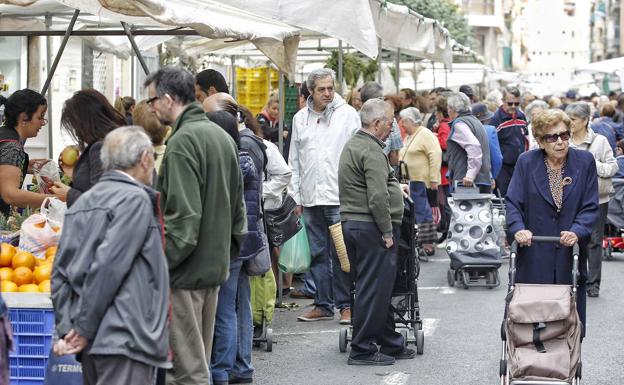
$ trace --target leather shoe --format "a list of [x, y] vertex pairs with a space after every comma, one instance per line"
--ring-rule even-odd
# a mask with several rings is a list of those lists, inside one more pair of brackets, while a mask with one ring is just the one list
[[391, 365], [395, 363], [395, 358], [387, 355], [380, 352], [373, 353], [373, 354], [359, 358], [355, 358], [349, 357], [348, 360], [348, 365], [363, 365], [380, 366]]

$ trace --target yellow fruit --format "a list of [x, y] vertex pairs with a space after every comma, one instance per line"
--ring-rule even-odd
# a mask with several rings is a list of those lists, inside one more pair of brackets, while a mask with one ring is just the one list
[[19, 286], [21, 286], [27, 284], [31, 284], [33, 281], [33, 275], [32, 270], [26, 267], [17, 267], [14, 271], [14, 277], [13, 282], [14, 282]]
[[44, 292], [48, 293], [51, 292], [51, 284], [50, 280], [45, 280], [41, 282], [40, 282], [38, 286], [40, 292]]
[[52, 270], [52, 265], [48, 263], [45, 263], [41, 265], [36, 267], [34, 271], [34, 283], [38, 284], [46, 280], [49, 280], [51, 276]]
[[26, 284], [18, 286], [18, 290], [20, 292], [39, 292], [39, 286], [35, 284]]
[[34, 269], [36, 264], [36, 260], [34, 256], [30, 253], [25, 251], [19, 251], [12, 257], [12, 267], [15, 269], [19, 267], [26, 267], [30, 269], [30, 270]]
[[7, 243], [2, 243], [0, 246], [0, 267], [6, 267], [11, 266], [13, 256], [14, 256], [16, 252], [16, 248], [12, 245]]
[[61, 154], [61, 159], [63, 163], [63, 165], [71, 167], [74, 166], [78, 159], [79, 155], [78, 149], [74, 146], [69, 146], [65, 147]]
[[46, 250], [45, 257], [47, 259], [52, 257], [53, 258], [56, 254], [57, 250], [57, 246], [54, 246], [50, 247]]
[[0, 291], [3, 292], [16, 292], [18, 291], [18, 287], [14, 282], [8, 281], [1, 281], [0, 284]]
[[12, 268], [8, 267], [3, 267], [1, 268], [0, 269], [0, 281], [13, 281], [14, 273]]

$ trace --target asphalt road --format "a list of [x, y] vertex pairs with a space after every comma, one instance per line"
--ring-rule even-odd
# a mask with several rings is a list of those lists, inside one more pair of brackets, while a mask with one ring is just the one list
[[[309, 323], [297, 322], [296, 317], [307, 310], [312, 300], [284, 300], [299, 304], [298, 309], [277, 309], [272, 327], [274, 331], [273, 352], [269, 353], [262, 348], [255, 348], [253, 359], [256, 370], [254, 377], [254, 384], [333, 385], [404, 385], [439, 385], [462, 384], [473, 385], [498, 384], [498, 370], [501, 346], [499, 330], [503, 312], [508, 268], [507, 259], [501, 268], [502, 285], [492, 290], [477, 288], [464, 289], [447, 287], [446, 273], [449, 263], [445, 251], [439, 251], [428, 263], [421, 263], [419, 290], [421, 309], [426, 334], [424, 355], [411, 360], [401, 360], [390, 366], [381, 367], [347, 366], [347, 353], [340, 353], [338, 347], [340, 325], [338, 320]], [[599, 298], [588, 298], [587, 323], [587, 337], [583, 345], [583, 385], [624, 385], [624, 254], [615, 254], [615, 261], [603, 262], [602, 288]]]

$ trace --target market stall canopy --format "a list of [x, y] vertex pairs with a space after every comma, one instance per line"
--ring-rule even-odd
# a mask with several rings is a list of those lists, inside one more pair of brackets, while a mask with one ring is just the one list
[[417, 57], [444, 63], [447, 67], [451, 68], [452, 64], [453, 46], [455, 42], [451, 37], [448, 31], [435, 20], [424, 17], [412, 11], [408, 7], [378, 0], [369, 0], [377, 34], [381, 40], [383, 47], [394, 50], [399, 49], [404, 53], [413, 55]]
[[42, 16], [47, 13], [56, 13], [72, 11], [78, 9], [83, 13], [97, 17], [93, 24], [97, 26], [99, 22], [125, 22], [136, 26], [161, 28], [174, 27], [188, 27], [205, 37], [213, 39], [231, 39], [235, 41], [250, 41], [264, 54], [283, 71], [289, 74], [293, 74], [299, 38], [299, 29], [276, 20], [272, 20], [228, 5], [223, 2], [211, 0], [66, 0], [0, 0], [0, 13], [4, 15], [37, 15]]
[[590, 63], [576, 68], [575, 72], [580, 73], [594, 73], [617, 74], [619, 75], [624, 74], [624, 57], [618, 57], [620, 58], [611, 59]]

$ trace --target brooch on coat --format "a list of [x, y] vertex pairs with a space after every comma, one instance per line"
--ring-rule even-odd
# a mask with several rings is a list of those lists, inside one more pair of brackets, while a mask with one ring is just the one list
[[562, 184], [564, 186], [566, 186], [571, 184], [572, 182], [572, 178], [568, 176], [564, 178], [563, 177]]

